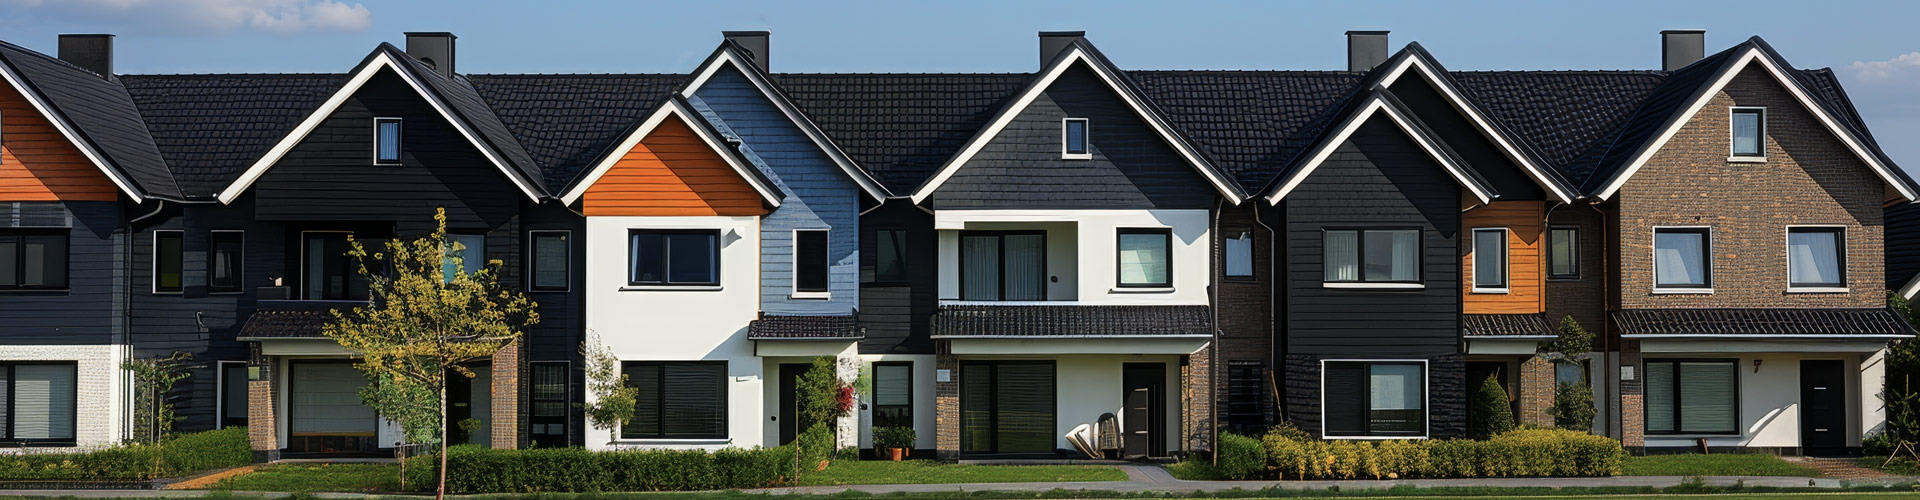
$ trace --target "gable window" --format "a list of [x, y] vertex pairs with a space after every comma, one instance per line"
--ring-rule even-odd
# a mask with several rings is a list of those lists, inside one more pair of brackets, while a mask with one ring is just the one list
[[0, 290], [55, 290], [67, 288], [69, 229], [0, 229]]
[[1236, 236], [1225, 239], [1223, 251], [1225, 262], [1225, 277], [1250, 277], [1254, 276], [1253, 263], [1253, 240], [1249, 232], [1241, 232]]
[[1765, 108], [1749, 107], [1737, 107], [1731, 109], [1731, 154], [1734, 159], [1761, 159], [1765, 157]]
[[401, 163], [402, 147], [402, 118], [374, 118], [375, 133], [374, 160], [375, 165], [397, 165]]
[[447, 234], [444, 241], [445, 249], [442, 259], [443, 282], [452, 282], [458, 274], [471, 275], [481, 270], [486, 263], [484, 235], [466, 234]]
[[1166, 228], [1123, 228], [1118, 230], [1118, 287], [1163, 288], [1171, 287], [1170, 270], [1171, 230]]
[[208, 269], [207, 282], [209, 292], [241, 292], [244, 263], [244, 235], [243, 231], [227, 230], [218, 230], [209, 232]]
[[963, 300], [976, 301], [1035, 301], [1046, 300], [1046, 234], [1039, 231], [963, 231], [960, 235], [960, 292]]
[[1647, 360], [1645, 373], [1646, 429], [1647, 434], [1738, 434], [1738, 373], [1736, 360]]
[[897, 283], [907, 281], [907, 231], [895, 229], [874, 230], [875, 258], [872, 282]]
[[703, 286], [718, 286], [720, 232], [716, 230], [631, 230], [630, 235], [630, 285]]
[[1323, 371], [1322, 389], [1323, 405], [1323, 434], [1328, 437], [1420, 437], [1426, 434], [1426, 401], [1425, 366], [1423, 362], [1377, 361], [1325, 361]]
[[722, 439], [727, 437], [727, 362], [697, 361], [693, 362], [622, 362], [622, 373], [627, 376], [627, 384], [638, 391], [634, 416], [621, 430], [621, 437], [631, 439], [649, 438], [662, 439]]
[[1420, 284], [1421, 248], [1421, 231], [1416, 229], [1344, 229], [1323, 231], [1324, 281], [1333, 284], [1352, 283], [1381, 284]]
[[1579, 228], [1568, 226], [1550, 228], [1548, 236], [1548, 279], [1579, 279]]
[[1702, 227], [1680, 227], [1654, 228], [1654, 262], [1655, 288], [1707, 290], [1711, 289], [1711, 247], [1710, 229]]
[[152, 290], [155, 293], [180, 293], [183, 289], [183, 232], [176, 230], [167, 230], [163, 231], [154, 231]]
[[892, 427], [913, 427], [912, 404], [912, 362], [882, 362], [873, 364], [873, 383], [872, 428]]
[[536, 291], [563, 291], [569, 289], [571, 255], [570, 240], [570, 231], [529, 231], [529, 238], [531, 249], [529, 260], [529, 288]]
[[1473, 291], [1483, 293], [1504, 293], [1508, 291], [1508, 250], [1507, 246], [1508, 230], [1503, 228], [1482, 228], [1473, 230], [1473, 266], [1472, 275]]
[[1091, 159], [1089, 132], [1090, 121], [1085, 118], [1065, 118], [1062, 123], [1063, 159]]
[[1788, 227], [1788, 240], [1789, 288], [1845, 290], [1845, 238], [1844, 227]]
[[793, 236], [794, 244], [794, 289], [797, 297], [817, 297], [829, 291], [829, 277], [830, 261], [828, 240], [829, 230], [795, 230]]
[[77, 389], [76, 363], [71, 362], [54, 363], [22, 363], [0, 364], [0, 391], [5, 393], [0, 403], [7, 407], [0, 414], [0, 438], [10, 442], [55, 444], [73, 442], [75, 438]]

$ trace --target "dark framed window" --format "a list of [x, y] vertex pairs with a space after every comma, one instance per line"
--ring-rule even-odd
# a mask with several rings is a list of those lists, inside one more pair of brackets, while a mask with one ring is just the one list
[[236, 230], [217, 230], [209, 232], [207, 284], [209, 292], [217, 293], [242, 291], [244, 271], [244, 232]]
[[1744, 107], [1731, 108], [1731, 152], [1733, 157], [1760, 158], [1765, 157], [1765, 137], [1766, 129], [1764, 108]]
[[873, 367], [872, 392], [873, 390], [872, 423], [873, 428], [888, 427], [912, 427], [914, 423], [912, 411], [913, 385], [912, 362], [875, 362]]
[[1480, 228], [1472, 230], [1473, 244], [1473, 261], [1472, 280], [1473, 288], [1477, 291], [1505, 291], [1508, 287], [1509, 276], [1508, 261], [1508, 230], [1504, 228]]
[[1738, 362], [1732, 359], [1705, 359], [1677, 360], [1647, 360], [1645, 373], [1646, 429], [1647, 434], [1739, 434]]
[[450, 282], [459, 274], [471, 275], [483, 269], [486, 263], [486, 237], [481, 234], [446, 234], [444, 244], [446, 248], [442, 258], [443, 281]]
[[4, 391], [6, 410], [0, 423], [1, 440], [16, 445], [71, 445], [75, 439], [77, 408], [77, 364], [72, 362], [21, 363], [0, 364], [0, 391]]
[[529, 429], [530, 438], [536, 447], [565, 447], [570, 445], [568, 423], [570, 405], [569, 401], [570, 361], [541, 361], [529, 363], [530, 382]]
[[1420, 437], [1426, 435], [1426, 383], [1425, 364], [1421, 362], [1383, 361], [1325, 361], [1322, 384], [1324, 435], [1328, 437]]
[[540, 230], [529, 232], [529, 289], [536, 291], [564, 291], [570, 289], [571, 257], [571, 232], [563, 230]]
[[1083, 118], [1064, 118], [1062, 124], [1062, 130], [1063, 158], [1070, 159], [1090, 159], [1090, 120]]
[[1549, 229], [1548, 238], [1548, 279], [1578, 279], [1580, 275], [1579, 262], [1580, 255], [1579, 246], [1579, 228], [1570, 226], [1557, 226]]
[[720, 230], [641, 230], [630, 230], [630, 285], [697, 285], [711, 286], [719, 284], [719, 252]]
[[220, 377], [219, 426], [224, 427], [246, 426], [248, 422], [248, 383], [250, 379], [249, 368], [246, 362], [230, 361], [219, 362]]
[[1225, 271], [1225, 276], [1230, 278], [1249, 277], [1254, 276], [1253, 261], [1254, 243], [1251, 234], [1247, 232], [1241, 232], [1236, 235], [1223, 239], [1223, 251]]
[[960, 273], [961, 277], [960, 292], [963, 300], [986, 301], [1046, 301], [1047, 268], [1046, 235], [1045, 231], [963, 231], [960, 235], [961, 252]]
[[818, 293], [829, 292], [830, 257], [829, 248], [829, 230], [820, 230], [795, 230], [793, 234], [794, 288], [795, 292]]
[[1228, 396], [1226, 404], [1226, 426], [1230, 431], [1244, 435], [1259, 435], [1265, 432], [1267, 424], [1265, 412], [1263, 408], [1268, 394], [1265, 371], [1261, 361], [1229, 361], [1227, 368], [1227, 382]]
[[374, 148], [374, 164], [379, 165], [399, 165], [402, 161], [402, 118], [374, 118], [375, 143]]
[[50, 229], [0, 229], [0, 290], [62, 290], [67, 288], [69, 229]]
[[184, 253], [183, 232], [178, 230], [155, 230], [153, 234], [153, 249], [152, 292], [157, 293], [180, 293], [184, 287]]
[[1422, 262], [1422, 231], [1418, 229], [1328, 229], [1323, 232], [1324, 280], [1329, 283], [1420, 283]]
[[[347, 253], [351, 247], [348, 241], [354, 233], [341, 231], [311, 231], [302, 233], [302, 258], [301, 283], [304, 300], [367, 300], [369, 296], [367, 277], [357, 272], [357, 265]], [[382, 248], [382, 240], [370, 239], [360, 239], [361, 244], [368, 249]]]
[[1654, 264], [1655, 286], [1659, 288], [1685, 288], [1704, 289], [1711, 288], [1712, 267], [1711, 262], [1711, 232], [1709, 228], [1695, 227], [1673, 228], [1654, 228]]
[[977, 361], [962, 363], [960, 367], [960, 452], [965, 453], [1023, 453], [1052, 454], [1055, 449], [1057, 406], [1056, 368], [1053, 361]]
[[896, 229], [878, 229], [873, 232], [875, 257], [872, 281], [879, 283], [903, 283], [908, 281], [907, 231]]
[[722, 439], [727, 437], [727, 363], [722, 361], [670, 362], [634, 362], [622, 362], [622, 372], [628, 376], [628, 384], [638, 390], [635, 416], [621, 431], [622, 438], [635, 439], [657, 438], [666, 439]]
[[1789, 286], [1815, 288], [1846, 288], [1846, 260], [1845, 227], [1818, 227], [1788, 227], [1788, 240]]
[[1171, 228], [1120, 228], [1117, 233], [1117, 287], [1130, 287], [1163, 288], [1171, 286]]

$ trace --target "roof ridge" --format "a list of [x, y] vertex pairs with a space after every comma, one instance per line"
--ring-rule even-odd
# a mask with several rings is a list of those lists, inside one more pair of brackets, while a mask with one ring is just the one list
[[605, 77], [610, 78], [648, 76], [665, 76], [688, 77], [689, 75], [682, 73], [663, 72], [659, 73], [458, 73], [463, 76], [473, 77], [590, 77]]
[[345, 76], [347, 73], [308, 73], [291, 72], [287, 73], [166, 73], [144, 74], [138, 73], [120, 74], [116, 77], [123, 78], [129, 77], [140, 78], [196, 78], [219, 77], [304, 77], [327, 76]]

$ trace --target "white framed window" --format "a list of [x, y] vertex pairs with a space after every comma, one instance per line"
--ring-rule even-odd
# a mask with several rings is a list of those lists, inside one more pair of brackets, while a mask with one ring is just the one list
[[402, 163], [402, 119], [395, 117], [378, 117], [373, 119], [374, 125], [373, 164], [378, 165], [398, 165]]
[[152, 294], [178, 294], [184, 290], [184, 233], [180, 230], [154, 230], [153, 235], [152, 264], [152, 277], [151, 282]]
[[1580, 257], [1580, 232], [1578, 226], [1552, 226], [1548, 233], [1548, 280], [1568, 280], [1579, 279], [1580, 275], [1579, 263]]
[[1472, 231], [1473, 247], [1472, 291], [1476, 293], [1507, 293], [1509, 286], [1508, 246], [1509, 230], [1505, 228], [1477, 228]]
[[1787, 251], [1789, 292], [1847, 292], [1846, 273], [1846, 246], [1845, 227], [1836, 225], [1817, 226], [1788, 226], [1787, 231]]
[[1765, 161], [1766, 155], [1766, 115], [1764, 107], [1731, 107], [1730, 112], [1730, 161]]
[[792, 273], [793, 279], [792, 298], [803, 299], [818, 299], [829, 298], [830, 266], [829, 237], [830, 231], [825, 229], [800, 229], [793, 231]]
[[1225, 239], [1223, 251], [1225, 261], [1225, 276], [1230, 278], [1237, 277], [1253, 277], [1254, 273], [1253, 258], [1253, 238], [1249, 232], [1242, 232], [1235, 236]]
[[528, 268], [528, 289], [534, 291], [568, 291], [570, 287], [571, 265], [571, 230], [532, 230], [528, 232], [529, 249]]
[[1062, 159], [1091, 159], [1090, 144], [1090, 120], [1086, 118], [1063, 118], [1062, 123]]
[[1711, 229], [1707, 227], [1654, 227], [1653, 232], [1653, 256], [1654, 292], [1659, 293], [1712, 293], [1712, 238]]
[[1331, 288], [1422, 288], [1421, 272], [1422, 264], [1422, 231], [1418, 229], [1327, 229], [1323, 231], [1323, 272], [1324, 286]]
[[1321, 364], [1321, 408], [1322, 436], [1335, 439], [1418, 439], [1427, 437], [1429, 416], [1428, 377], [1428, 364], [1426, 360], [1370, 359], [1323, 360]]

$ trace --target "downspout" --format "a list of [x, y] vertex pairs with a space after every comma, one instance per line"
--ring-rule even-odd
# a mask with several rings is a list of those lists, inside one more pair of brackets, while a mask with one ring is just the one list
[[[1253, 209], [1254, 220], [1258, 226], [1265, 229], [1269, 235], [1270, 269], [1266, 282], [1269, 289], [1265, 294], [1268, 298], [1268, 309], [1265, 320], [1268, 324], [1270, 346], [1268, 355], [1273, 355], [1276, 351], [1285, 349], [1285, 342], [1280, 331], [1280, 323], [1276, 319], [1279, 301], [1283, 298], [1281, 293], [1273, 293], [1277, 290], [1284, 292], [1273, 277], [1277, 273], [1271, 271], [1278, 268], [1279, 260], [1278, 243], [1280, 235], [1261, 218], [1260, 199], [1255, 197]], [[1275, 376], [1270, 375], [1266, 378], [1275, 385], [1270, 392], [1276, 396], [1275, 405], [1280, 422], [1291, 421], [1287, 417], [1288, 411]], [[1276, 367], [1285, 365], [1284, 353], [1280, 353], [1272, 363]], [[1284, 371], [1269, 368], [1275, 372], [1284, 373]], [[1258, 277], [1257, 264], [1255, 272]]]
[[[122, 343], [128, 347], [122, 363], [133, 360], [132, 331], [134, 327], [132, 271], [135, 257], [136, 235], [134, 227], [136, 223], [160, 215], [165, 209], [166, 200], [157, 199], [153, 212], [128, 219], [123, 226], [123, 233], [125, 240], [123, 247], [123, 265], [128, 279], [122, 280], [122, 309], [123, 321], [120, 334]], [[121, 435], [131, 439], [132, 435], [135, 408], [131, 405], [127, 405], [123, 419]], [[124, 401], [133, 399], [134, 386], [130, 374], [120, 377]]]
[[[1209, 456], [1214, 465], [1218, 466], [1218, 455], [1220, 430], [1219, 425], [1219, 374], [1222, 361], [1219, 348], [1221, 333], [1219, 323], [1218, 280], [1225, 263], [1220, 261], [1217, 265], [1209, 265], [1209, 281], [1208, 292], [1213, 340], [1206, 348], [1210, 350], [1207, 376], [1208, 384], [1208, 415], [1211, 451]], [[1211, 237], [1209, 243], [1209, 259], [1218, 254], [1224, 260], [1224, 253], [1219, 244], [1220, 236], [1220, 216], [1224, 203], [1222, 199], [1216, 197], [1212, 217]]]
[[[1615, 348], [1612, 341], [1613, 337], [1608, 326], [1613, 305], [1613, 298], [1611, 290], [1612, 277], [1602, 274], [1601, 279], [1603, 301], [1601, 323], [1603, 346], [1601, 353], [1601, 372], [1600, 377], [1603, 394], [1607, 394], [1610, 401], [1612, 415], [1607, 420], [1603, 434], [1612, 434], [1614, 421], [1619, 420], [1622, 426], [1622, 432], [1618, 437], [1624, 441], [1624, 416], [1615, 380], [1606, 373], [1617, 371], [1609, 368], [1609, 361]], [[1600, 247], [1601, 267], [1606, 269], [1611, 268], [1609, 251], [1611, 247], [1608, 237], [1610, 227], [1606, 212], [1598, 208], [1597, 204], [1590, 200], [1586, 205], [1600, 216], [1600, 237], [1603, 243]]]

